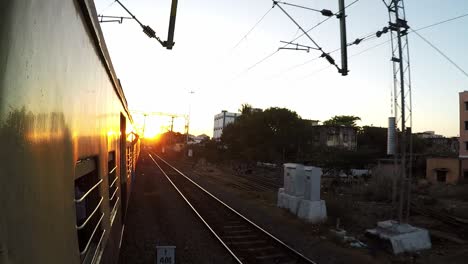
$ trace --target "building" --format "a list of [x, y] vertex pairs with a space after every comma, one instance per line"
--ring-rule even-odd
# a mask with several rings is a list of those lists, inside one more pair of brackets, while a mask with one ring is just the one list
[[224, 110], [219, 114], [215, 115], [214, 120], [214, 122], [213, 139], [218, 140], [221, 138], [222, 132], [225, 127], [229, 124], [234, 122], [240, 115], [240, 113], [234, 113], [228, 112]]
[[[426, 162], [426, 179], [431, 182], [434, 183], [438, 182], [451, 184], [455, 184], [468, 179], [468, 91], [459, 92], [459, 132], [460, 136], [458, 140], [458, 157], [436, 157], [428, 158]], [[453, 137], [448, 142], [453, 145]], [[440, 139], [433, 139], [440, 141]]]
[[415, 133], [415, 135], [421, 138], [426, 139], [440, 138], [444, 138], [444, 136], [436, 134], [435, 135], [435, 131], [424, 131], [426, 132]]
[[188, 144], [199, 144], [203, 142], [204, 141], [205, 141], [209, 140], [209, 136], [205, 135], [206, 134], [202, 134], [197, 136], [191, 135], [189, 136], [189, 140]]
[[357, 130], [355, 127], [341, 126], [317, 125], [314, 126], [314, 141], [315, 145], [348, 149], [349, 150], [357, 150]]

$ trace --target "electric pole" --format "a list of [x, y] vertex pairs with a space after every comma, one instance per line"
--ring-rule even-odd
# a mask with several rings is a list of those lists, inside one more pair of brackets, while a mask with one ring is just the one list
[[[383, 1], [387, 7], [389, 15], [389, 25], [392, 50], [393, 84], [394, 82], [393, 99], [394, 113], [397, 125], [401, 121], [401, 137], [399, 142], [400, 148], [399, 193], [398, 219], [400, 223], [407, 222], [409, 217], [410, 207], [410, 193], [412, 173], [412, 135], [409, 133], [409, 149], [407, 148], [408, 140], [408, 131], [412, 131], [406, 127], [407, 120], [412, 128], [412, 110], [410, 65], [408, 40], [407, 36], [409, 28], [405, 13], [404, 0], [390, 0], [389, 2]], [[393, 157], [398, 160], [398, 154]]]
[[195, 92], [191, 90], [192, 91], [189, 91], [190, 96], [189, 97], [189, 106], [188, 113], [186, 121], [186, 145], [188, 145], [189, 137], [189, 130], [190, 120], [191, 108], [191, 104], [190, 100], [191, 95], [195, 93]]
[[348, 73], [348, 66], [347, 45], [348, 47], [347, 38], [346, 23], [345, 0], [338, 0], [339, 4], [339, 12], [338, 17], [340, 20], [341, 52], [341, 72], [342, 76], [346, 76]]

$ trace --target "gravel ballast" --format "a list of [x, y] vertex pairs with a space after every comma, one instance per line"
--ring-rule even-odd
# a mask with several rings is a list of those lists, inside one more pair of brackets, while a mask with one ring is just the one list
[[173, 187], [148, 156], [147, 152], [142, 152], [137, 167], [135, 182], [131, 194], [119, 261], [121, 263], [155, 263], [156, 251], [156, 246], [176, 246], [176, 263], [234, 263], [228, 252], [218, 243], [216, 239], [207, 229], [176, 191]]

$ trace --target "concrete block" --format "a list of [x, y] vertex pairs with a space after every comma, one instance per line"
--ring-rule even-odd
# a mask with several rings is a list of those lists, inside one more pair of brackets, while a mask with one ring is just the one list
[[305, 183], [304, 198], [308, 200], [315, 201], [320, 201], [320, 197], [321, 181], [322, 172], [321, 168], [310, 166], [306, 166], [305, 168], [304, 166], [305, 176]]
[[284, 179], [283, 177], [285, 193], [296, 196], [303, 196], [304, 194], [304, 166], [300, 164], [291, 163], [288, 163], [284, 164]]
[[284, 188], [279, 188], [278, 193], [277, 202], [277, 206], [280, 208], [288, 208], [288, 202], [286, 196], [285, 198]]
[[302, 196], [287, 195], [286, 193], [288, 201], [288, 208], [290, 212], [296, 215], [297, 215], [300, 203], [303, 198]]
[[283, 188], [280, 188], [278, 192], [277, 206], [280, 208], [284, 208], [289, 210], [292, 213], [296, 215], [298, 211], [300, 203], [303, 198], [302, 196], [297, 196], [286, 194]]
[[421, 228], [415, 227], [408, 224], [401, 224], [393, 220], [388, 220], [386, 221], [378, 222], [376, 229], [368, 229], [366, 232], [381, 239], [389, 241], [392, 247], [393, 254], [399, 254], [405, 252], [413, 252], [432, 248], [431, 247], [431, 242], [428, 230]]
[[327, 217], [326, 205], [324, 200], [316, 201], [312, 201], [303, 199], [300, 202], [298, 210], [298, 217], [309, 222], [314, 223], [318, 223], [326, 221]]

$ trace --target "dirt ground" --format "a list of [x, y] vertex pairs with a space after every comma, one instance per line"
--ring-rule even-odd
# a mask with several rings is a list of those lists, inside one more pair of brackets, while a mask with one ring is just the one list
[[[325, 224], [315, 225], [303, 222], [287, 211], [276, 207], [277, 195], [277, 188], [282, 185], [282, 169], [274, 169], [250, 167], [240, 171], [231, 165], [217, 166], [201, 161], [196, 162], [186, 161], [177, 163], [192, 178], [226, 202], [249, 217], [267, 230], [285, 241], [319, 263], [465, 263], [468, 256], [468, 245], [459, 243], [464, 240], [453, 242], [450, 238], [457, 235], [450, 233], [450, 228], [441, 228], [445, 224], [426, 215], [415, 215], [410, 218], [410, 223], [429, 229], [443, 232], [437, 236], [431, 235], [433, 249], [412, 254], [406, 254], [395, 256], [386, 251], [364, 236], [364, 230], [375, 227], [377, 221], [390, 219], [392, 215], [392, 205], [386, 201], [369, 201], [362, 186], [356, 186], [355, 184], [340, 186], [339, 191], [323, 188], [327, 191], [322, 193], [322, 198], [327, 202], [328, 220]], [[363, 248], [356, 248], [347, 243], [340, 242], [328, 231], [336, 226], [339, 217], [340, 227], [347, 231], [347, 235], [352, 236], [368, 246]], [[450, 204], [451, 199], [440, 200], [440, 206]], [[460, 203], [455, 206], [459, 212], [464, 205]]]

